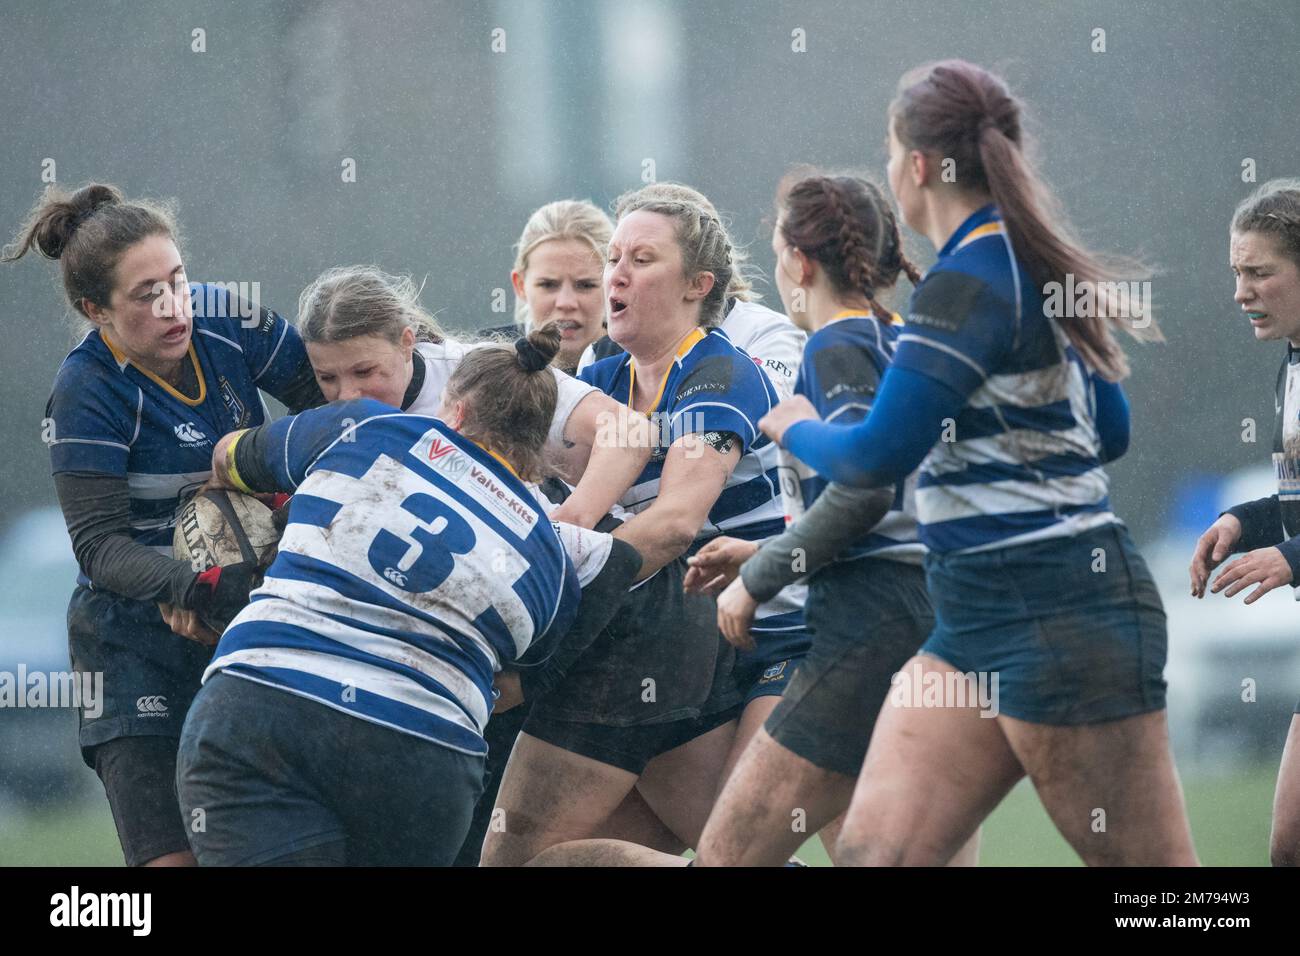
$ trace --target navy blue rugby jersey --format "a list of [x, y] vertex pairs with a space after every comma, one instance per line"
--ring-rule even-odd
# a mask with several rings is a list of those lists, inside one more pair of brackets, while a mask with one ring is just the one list
[[65, 359], [57, 372], [46, 412], [52, 434], [50, 445], [52, 473], [85, 472], [126, 478], [130, 496], [129, 522], [133, 540], [171, 557], [175, 515], [209, 475], [214, 444], [227, 432], [263, 424], [269, 415], [259, 389], [287, 402], [290, 389], [310, 365], [301, 338], [287, 321], [267, 308], [242, 320], [241, 312], [252, 311], [220, 286], [191, 283], [190, 290], [194, 311], [191, 345], [185, 360], [193, 364], [198, 393], [187, 395], [127, 359], [102, 330], [90, 331]]
[[580, 596], [579, 577], [557, 531], [535, 495], [505, 462], [433, 417], [402, 413], [369, 398], [333, 404], [275, 421], [258, 440], [258, 465], [278, 490], [294, 491], [278, 553], [261, 586], [223, 634], [204, 679], [219, 670], [284, 689], [361, 718], [467, 753], [486, 753], [482, 734], [494, 702], [493, 674], [531, 649], [543, 657], [575, 618]]
[[[779, 400], [775, 387], [749, 354], [734, 345], [720, 328], [695, 330], [683, 340], [654, 409], [649, 414], [658, 438], [649, 463], [619, 503], [631, 513], [643, 511], [657, 499], [663, 466], [670, 445], [685, 435], [712, 431], [736, 433], [741, 443], [741, 457], [709, 513], [694, 546], [723, 534], [756, 542], [781, 532], [785, 525], [778, 474], [777, 446], [758, 429], [757, 423]], [[583, 369], [578, 376], [622, 403], [630, 403], [636, 362], [625, 353], [605, 358]], [[806, 588], [801, 584], [784, 589], [776, 599], [759, 606], [753, 631], [802, 629], [802, 610]]]
[[1088, 370], [1059, 325], [1044, 313], [1044, 294], [1019, 262], [996, 207], [990, 204], [973, 213], [952, 235], [912, 296], [907, 323], [900, 336], [893, 362], [970, 394], [954, 425], [952, 441], [937, 441], [920, 467], [916, 499], [921, 541], [937, 553], [975, 551], [1073, 534], [1119, 520], [1110, 510], [1107, 476], [1101, 464], [1100, 437], [1094, 420]]
[[[870, 313], [842, 312], [807, 339], [794, 390], [810, 400], [823, 421], [844, 425], [857, 423], [869, 414], [882, 376], [889, 366], [902, 325], [896, 314], [892, 323], [883, 323]], [[919, 543], [914, 501], [916, 480], [915, 473], [896, 486], [893, 507], [865, 537], [842, 554], [840, 561], [870, 556], [919, 564], [926, 548]], [[796, 520], [819, 496], [829, 482], [791, 456], [782, 457], [795, 463], [795, 483], [786, 480], [782, 486], [788, 521]]]

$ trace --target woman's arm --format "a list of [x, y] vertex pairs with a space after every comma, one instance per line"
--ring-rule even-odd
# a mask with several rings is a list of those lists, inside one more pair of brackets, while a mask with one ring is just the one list
[[128, 482], [125, 477], [94, 473], [62, 472], [54, 475], [55, 487], [79, 566], [97, 587], [133, 599], [165, 603], [184, 608], [191, 608], [198, 572], [186, 562], [172, 559], [134, 541], [130, 535]]
[[866, 535], [889, 511], [895, 496], [894, 488], [858, 489], [830, 483], [805, 513], [782, 533], [764, 541], [758, 552], [740, 567], [740, 577], [751, 597], [759, 603], [772, 599], [785, 587], [831, 563], [840, 553]]
[[[201, 572], [182, 561], [172, 559], [132, 540], [128, 521], [129, 491], [125, 477], [92, 473], [59, 472], [53, 478], [79, 566], [97, 587], [129, 598], [157, 603], [163, 620], [178, 635], [211, 647], [219, 638], [219, 633], [206, 626], [200, 615], [238, 592], [241, 581], [238, 574], [231, 574], [223, 586], [219, 583], [220, 569]], [[249, 589], [245, 584], [242, 593], [245, 600]]]
[[680, 437], [670, 447], [663, 467], [657, 499], [645, 510], [635, 515], [614, 532], [616, 538], [627, 541], [641, 553], [642, 563], [637, 580], [648, 578], [687, 550], [706, 521], [709, 513], [741, 457], [741, 441], [727, 432], [721, 438], [715, 433], [692, 433]]
[[564, 437], [574, 445], [558, 451], [556, 464], [564, 478], [577, 486], [553, 517], [586, 528], [592, 528], [638, 479], [653, 451], [654, 433], [650, 422], [600, 391], [591, 391], [576, 405], [564, 428]]
[[560, 682], [577, 659], [589, 648], [620, 608], [641, 564], [641, 556], [627, 542], [615, 540], [600, 572], [583, 588], [577, 616], [567, 632], [559, 638], [550, 654], [542, 661], [532, 664], [519, 662], [519, 680], [523, 699], [531, 701], [553, 690]]
[[1231, 542], [1233, 551], [1247, 551], [1259, 548], [1279, 545], [1286, 541], [1278, 496], [1274, 495], [1241, 504], [1228, 509], [1223, 513], [1234, 516], [1240, 524], [1240, 535]]
[[1107, 463], [1118, 459], [1127, 451], [1130, 439], [1130, 410], [1128, 401], [1119, 383], [1109, 382], [1092, 373], [1091, 378], [1095, 403], [1094, 418], [1101, 444], [1101, 463]]
[[810, 402], [800, 396], [783, 403], [758, 423], [762, 430], [810, 467], [833, 482], [859, 487], [885, 487], [902, 480], [916, 469], [942, 433], [946, 420], [956, 420], [967, 398], [940, 381], [910, 369], [891, 367], [884, 375], [876, 401], [868, 417], [854, 425], [840, 426], [819, 421]]

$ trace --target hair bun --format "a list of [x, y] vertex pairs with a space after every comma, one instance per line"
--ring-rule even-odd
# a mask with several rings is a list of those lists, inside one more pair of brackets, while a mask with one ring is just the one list
[[46, 205], [33, 237], [38, 250], [47, 258], [59, 259], [78, 228], [102, 207], [125, 201], [123, 195], [116, 187], [106, 184], [90, 183], [65, 198], [53, 198]]
[[535, 372], [545, 367], [549, 363], [528, 338], [522, 337], [515, 340], [515, 346], [521, 366], [528, 372]]
[[527, 335], [516, 340], [515, 346], [521, 366], [528, 372], [537, 372], [549, 366], [559, 352], [562, 339], [558, 326], [555, 322], [549, 322], [539, 328], [531, 330]]
[[81, 188], [71, 197], [70, 202], [82, 219], [88, 218], [101, 208], [105, 206], [117, 204], [124, 201], [124, 196], [115, 186], [97, 183], [91, 183]]

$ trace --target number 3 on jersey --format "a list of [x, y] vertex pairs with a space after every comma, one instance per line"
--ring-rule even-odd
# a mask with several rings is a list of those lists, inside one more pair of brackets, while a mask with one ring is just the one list
[[455, 567], [455, 556], [469, 553], [476, 544], [476, 537], [472, 528], [449, 504], [425, 493], [414, 493], [404, 499], [399, 507], [423, 523], [402, 534], [381, 528], [368, 549], [368, 560], [375, 572], [402, 590], [415, 593], [432, 591], [445, 581]]

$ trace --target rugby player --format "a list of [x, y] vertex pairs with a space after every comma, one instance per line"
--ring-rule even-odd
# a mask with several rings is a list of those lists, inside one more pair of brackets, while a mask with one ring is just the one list
[[[1268, 181], [1238, 206], [1231, 223], [1230, 263], [1236, 280], [1235, 300], [1248, 318], [1256, 338], [1262, 341], [1287, 340], [1287, 352], [1276, 380], [1275, 401], [1277, 415], [1273, 451], [1278, 493], [1230, 508], [1198, 539], [1190, 568], [1192, 595], [1203, 599], [1211, 571], [1232, 553], [1247, 552], [1226, 566], [1209, 589], [1228, 598], [1253, 587], [1243, 602], [1249, 605], [1272, 589], [1300, 582], [1300, 451], [1300, 179]], [[1300, 708], [1297, 704], [1283, 752], [1276, 788], [1269, 856], [1274, 866], [1300, 866]]]
[[[246, 492], [293, 491], [285, 532], [265, 580], [222, 636], [182, 735], [177, 772], [182, 807], [203, 821], [191, 840], [202, 865], [447, 865], [461, 848], [482, 783], [485, 726], [494, 703], [493, 674], [543, 641], [554, 644], [574, 622], [579, 586], [605, 575], [612, 595], [623, 593], [641, 564], [636, 550], [603, 534], [551, 523], [534, 494], [558, 389], [549, 366], [560, 344], [559, 331], [547, 327], [510, 346], [477, 348], [463, 359], [445, 386], [445, 420], [403, 413], [372, 399], [344, 402], [223, 438], [214, 452], [214, 482]], [[583, 566], [576, 569], [563, 540], [575, 535]]]
[[83, 758], [103, 782], [127, 865], [193, 865], [175, 789], [176, 741], [216, 639], [214, 630], [246, 601], [255, 568], [235, 566], [219, 580], [171, 557], [175, 514], [209, 476], [213, 445], [226, 431], [263, 424], [267, 416], [259, 388], [298, 411], [321, 400], [298, 333], [276, 313], [233, 296], [228, 287], [188, 283], [172, 211], [153, 202], [126, 199], [114, 185], [90, 184], [70, 194], [52, 187], [34, 209], [6, 259], [17, 259], [31, 249], [58, 261], [68, 302], [92, 328], [60, 365], [46, 411], [53, 479], [81, 572], [67, 612], [72, 670], [105, 675], [102, 713], [80, 712], [79, 740]]
[[[554, 320], [564, 337], [555, 365], [573, 375], [586, 348], [605, 334], [606, 303], [602, 288], [602, 272], [613, 225], [606, 213], [588, 201], [560, 200], [542, 205], [530, 216], [516, 244], [511, 282], [516, 294], [515, 321], [524, 331]], [[532, 703], [522, 698], [522, 688], [519, 697], [504, 697], [485, 734], [489, 747], [484, 791], [457, 865], [476, 866], [505, 764]], [[635, 788], [604, 827], [606, 832], [677, 854], [684, 848], [641, 799]], [[553, 476], [541, 488], [555, 503], [553, 518], [565, 519], [578, 502], [567, 504], [572, 488]], [[603, 531], [612, 529], [613, 517], [598, 525]], [[509, 708], [512, 699], [520, 702]]]
[[611, 336], [629, 351], [592, 364], [580, 375], [634, 410], [653, 417], [663, 435], [654, 457], [622, 503], [636, 514], [614, 534], [643, 530], [641, 583], [610, 634], [593, 645], [558, 688], [533, 707], [509, 762], [497, 801], [505, 827], [490, 830], [482, 852], [485, 866], [525, 863], [552, 845], [593, 836], [633, 788], [686, 845], [694, 845], [714, 798], [721, 768], [734, 737], [734, 719], [742, 699], [734, 679], [730, 649], [718, 636], [713, 602], [702, 595], [684, 593], [685, 553], [695, 544], [730, 528], [743, 530], [772, 504], [775, 484], [756, 454], [764, 445], [751, 426], [775, 403], [775, 389], [753, 361], [712, 325], [720, 319], [733, 257], [722, 222], [697, 204], [646, 199], [625, 206], [612, 241], [604, 278]]
[[516, 296], [515, 321], [524, 332], [554, 321], [564, 337], [555, 364], [564, 371], [574, 375], [585, 349], [605, 334], [605, 304], [601, 281], [605, 254], [613, 227], [608, 215], [589, 201], [561, 200], [543, 205], [530, 216], [518, 240], [511, 281]]
[[[789, 532], [770, 540], [738, 570], [709, 559], [708, 547], [693, 559], [692, 573], [733, 579], [719, 598], [719, 624], [728, 640], [745, 642], [757, 603], [805, 572], [810, 574], [806, 613], [813, 646], [762, 729], [758, 730], [720, 794], [698, 847], [697, 865], [782, 865], [810, 834], [821, 831], [847, 808], [876, 717], [893, 675], [920, 648], [934, 621], [925, 585], [914, 511], [914, 475], [886, 490], [837, 489], [841, 503], [811, 511], [827, 489], [827, 482], [795, 461], [796, 473], [782, 482]], [[876, 297], [893, 288], [902, 273], [917, 283], [920, 274], [906, 259], [892, 210], [873, 184], [856, 176], [811, 175], [786, 179], [779, 188], [772, 246], [776, 261], [776, 284], [787, 314], [809, 333], [794, 392], [809, 398], [823, 420], [845, 426], [867, 416], [902, 327], [900, 318], [880, 305]], [[835, 830], [821, 833], [833, 859]]]
[[[751, 624], [752, 638], [739, 651], [735, 674], [745, 696], [745, 706], [738, 719], [737, 731], [719, 779], [726, 780], [745, 746], [769, 714], [793, 676], [809, 642], [802, 611], [807, 594], [805, 585], [797, 581], [765, 601]], [[792, 394], [806, 336], [787, 316], [761, 305], [757, 299], [742, 250], [729, 238], [731, 277], [727, 284], [721, 330], [765, 372], [781, 400]], [[688, 590], [698, 589], [705, 581], [701, 571], [692, 570], [699, 560], [736, 567], [756, 552], [759, 541], [782, 528], [775, 498], [761, 506], [742, 534], [731, 533], [712, 536], [704, 548], [688, 559], [689, 569], [684, 583]], [[640, 204], [651, 201], [690, 204], [722, 222], [715, 205], [700, 192], [679, 182], [655, 183], [621, 196], [614, 206], [618, 220]], [[779, 467], [779, 449], [771, 444], [755, 449], [765, 473], [774, 474]], [[605, 357], [621, 353], [621, 347], [606, 338], [589, 349], [580, 368], [585, 368], [599, 354]], [[633, 840], [635, 834], [604, 828], [603, 835]]]
[[[1024, 154], [1023, 109], [1000, 78], [965, 61], [943, 61], [905, 74], [888, 114], [889, 182], [904, 221], [938, 247], [938, 260], [914, 292], [895, 356], [867, 419], [848, 428], [821, 422], [808, 399], [793, 398], [762, 423], [765, 432], [826, 478], [866, 487], [893, 485], [921, 464], [916, 504], [937, 626], [909, 668], [917, 685], [940, 680], [947, 706], [927, 707], [922, 695], [886, 699], [839, 842], [838, 858], [853, 864], [941, 864], [949, 861], [1019, 778], [1028, 774], [1056, 827], [1087, 864], [1193, 865], [1196, 860], [1168, 737], [1165, 707], [1166, 620], [1155, 583], [1123, 525], [1110, 509], [1104, 463], [1124, 452], [1128, 438], [1127, 404], [1118, 383], [1129, 370], [1113, 329], [1150, 339], [1159, 337], [1149, 311], [1128, 322], [1118, 301], [1099, 295], [1096, 315], [1044, 314], [1049, 282], [1114, 282], [1119, 276], [1074, 240], [1042, 198], [1051, 196]], [[985, 690], [998, 679], [990, 700], [955, 691], [983, 679]]]
[[[298, 323], [326, 396], [332, 400], [366, 396], [412, 413], [439, 415], [444, 387], [460, 361], [480, 344], [460, 342], [446, 335], [419, 304], [414, 283], [365, 265], [329, 270], [300, 296]], [[599, 510], [625, 491], [650, 455], [652, 439], [647, 421], [626, 415], [607, 395], [556, 370], [557, 400], [548, 441], [548, 462], [571, 468], [567, 477], [577, 480], [577, 488], [565, 487], [566, 500], [556, 506], [546, 500], [553, 520], [595, 526], [605, 513]], [[508, 675], [502, 678], [505, 690], [496, 718], [484, 731], [488, 747], [484, 792], [456, 865], [475, 866], [506, 760], [529, 709], [521, 704], [523, 691]], [[670, 834], [635, 798], [619, 815], [624, 824], [616, 832], [667, 849]], [[589, 469], [581, 462], [585, 452], [590, 456]], [[607, 445], [595, 437], [603, 429]], [[566, 436], [579, 442], [571, 448]], [[588, 240], [599, 239], [599, 228]], [[600, 444], [599, 455], [590, 451]]]

